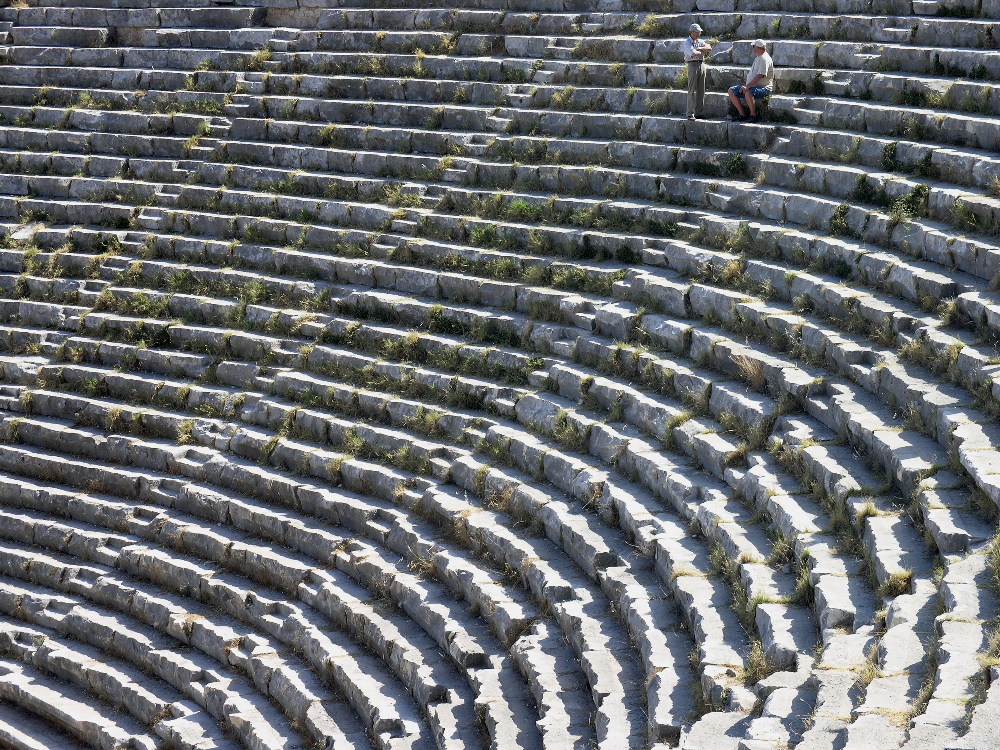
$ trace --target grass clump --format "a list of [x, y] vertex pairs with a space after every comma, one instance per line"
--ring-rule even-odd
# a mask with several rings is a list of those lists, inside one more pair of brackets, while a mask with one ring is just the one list
[[637, 35], [647, 37], [661, 37], [666, 36], [669, 32], [669, 27], [653, 14], [649, 14], [635, 29]]
[[847, 220], [847, 216], [851, 206], [845, 202], [837, 207], [829, 222], [829, 229], [832, 235], [845, 237], [853, 239], [860, 239], [861, 235], [854, 227], [850, 226]]
[[898, 571], [891, 574], [880, 587], [880, 595], [884, 598], [895, 597], [909, 592], [911, 588], [911, 584], [913, 575], [912, 571]]
[[265, 64], [271, 61], [273, 57], [272, 51], [269, 46], [265, 46], [256, 52], [246, 61], [245, 69], [248, 71], [258, 71], [263, 70]]
[[762, 643], [759, 638], [752, 638], [746, 660], [742, 676], [744, 683], [748, 686], [753, 686], [777, 671], [777, 667], [768, 657]]
[[588, 448], [589, 434], [589, 429], [582, 429], [568, 419], [568, 415], [565, 411], [561, 411], [557, 416], [553, 436], [565, 447], [569, 450], [575, 452], [586, 452]]
[[179, 445], [186, 445], [194, 442], [194, 419], [189, 419], [182, 422], [177, 429], [177, 436], [176, 440]]

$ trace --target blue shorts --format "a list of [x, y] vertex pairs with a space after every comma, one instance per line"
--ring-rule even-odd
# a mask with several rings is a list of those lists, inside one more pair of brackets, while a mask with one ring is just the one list
[[[756, 99], [761, 99], [770, 96], [771, 90], [762, 86], [750, 87], [750, 91]], [[743, 86], [737, 85], [730, 88], [730, 89], [736, 96], [741, 96], [739, 89]]]

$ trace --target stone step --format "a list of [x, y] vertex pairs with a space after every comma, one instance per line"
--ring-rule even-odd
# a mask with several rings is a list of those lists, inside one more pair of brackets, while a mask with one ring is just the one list
[[554, 746], [575, 744], [594, 740], [593, 729], [587, 723], [590, 699], [585, 686], [572, 669], [573, 655], [564, 642], [559, 631], [543, 621], [533, 624], [530, 631], [515, 644], [512, 655], [522, 672], [526, 674], [541, 716], [537, 724], [544, 742]]
[[0, 664], [0, 692], [7, 702], [20, 706], [90, 746], [98, 746], [130, 743], [148, 749], [163, 747], [162, 743], [147, 733], [137, 721], [118, 716], [96, 701], [89, 700], [83, 692], [10, 659], [1, 659]]
[[13, 640], [9, 651], [22, 661], [58, 678], [65, 680], [128, 712], [143, 724], [154, 724], [154, 733], [169, 743], [182, 733], [187, 746], [199, 745], [236, 748], [237, 744], [225, 738], [218, 728], [214, 719], [167, 686], [151, 685], [143, 673], [108, 657], [100, 651], [75, 643], [59, 642], [50, 632], [26, 629], [13, 623], [3, 623], [3, 630]]
[[48, 721], [4, 701], [0, 705], [0, 737], [12, 746], [29, 750], [47, 750], [53, 747], [62, 747], [68, 750], [80, 750], [90, 746], [80, 742], [72, 735], [63, 731]]
[[67, 27], [55, 26], [16, 26], [7, 31], [8, 43], [12, 45], [23, 46], [32, 46], [78, 48], [97, 48], [104, 47], [113, 41], [113, 30], [106, 28]]
[[[84, 607], [65, 597], [53, 597], [43, 588], [26, 583], [5, 581], [3, 609], [10, 616], [27, 617], [30, 622], [58, 628], [60, 624], [73, 630], [77, 637], [94, 646], [106, 649], [167, 681], [232, 729], [242, 742], [288, 742], [294, 746], [298, 744], [295, 731], [283, 725], [280, 713], [262, 696], [255, 695], [252, 685], [236, 675], [220, 674], [218, 664], [211, 657], [192, 649], [177, 650], [177, 642], [173, 636], [160, 634], [138, 621], [92, 606]], [[121, 596], [139, 606], [151, 606], [162, 614], [163, 601], [126, 587], [121, 591], [119, 581], [105, 579], [98, 598], [113, 606], [120, 606]], [[93, 578], [68, 582], [73, 591], [93, 592]], [[18, 608], [13, 597], [29, 598], [33, 605], [30, 609]], [[309, 731], [328, 732], [330, 728], [308, 720]], [[231, 721], [224, 705], [240, 710]], [[172, 629], [175, 634], [183, 632], [183, 626], [175, 622]], [[253, 723], [247, 724], [239, 716], [246, 716]], [[241, 657], [241, 652], [233, 651], [234, 657]], [[38, 557], [28, 554], [23, 559]]]
[[685, 750], [738, 750], [751, 721], [749, 714], [745, 712], [728, 712], [714, 711], [706, 714], [685, 731], [681, 738], [679, 747]]
[[992, 740], [991, 730], [992, 724], [991, 718], [1000, 707], [1000, 689], [996, 686], [1000, 685], [1000, 670], [996, 667], [992, 667], [990, 673], [990, 684], [984, 702], [974, 708], [968, 732], [960, 738], [949, 743], [947, 747], [957, 750], [981, 750], [988, 747]]
[[190, 7], [177, 6], [173, 7], [120, 7], [116, 8], [102, 7], [96, 3], [83, 7], [71, 7], [35, 6], [27, 8], [10, 8], [5, 13], [6, 22], [22, 26], [94, 26], [122, 28], [144, 28], [155, 27], [236, 29], [260, 24], [265, 16], [264, 7]]

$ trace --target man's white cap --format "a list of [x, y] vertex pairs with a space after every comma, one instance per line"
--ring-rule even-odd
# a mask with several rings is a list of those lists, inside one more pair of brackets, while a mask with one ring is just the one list
[[757, 39], [753, 41], [753, 47], [758, 48], [762, 48], [766, 49], [766, 45], [764, 41], [760, 39]]
[[700, 25], [696, 23], [692, 23], [689, 27], [689, 32], [702, 32], [703, 30], [701, 26]]

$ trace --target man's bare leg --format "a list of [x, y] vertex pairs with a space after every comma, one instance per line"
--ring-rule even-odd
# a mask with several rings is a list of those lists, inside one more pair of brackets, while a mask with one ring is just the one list
[[746, 113], [736, 94], [730, 89], [728, 92], [729, 99], [734, 106], [741, 117], [745, 117]]

